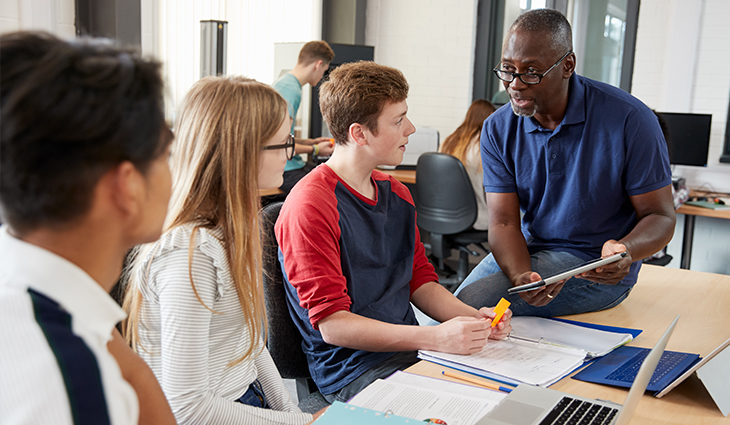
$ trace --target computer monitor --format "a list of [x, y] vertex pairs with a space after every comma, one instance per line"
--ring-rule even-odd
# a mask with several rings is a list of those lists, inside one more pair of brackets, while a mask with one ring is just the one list
[[667, 132], [666, 136], [669, 147], [670, 160], [670, 164], [696, 166], [706, 166], [709, 146], [711, 122], [712, 115], [707, 114], [681, 113], [659, 112], [657, 114], [665, 123]]

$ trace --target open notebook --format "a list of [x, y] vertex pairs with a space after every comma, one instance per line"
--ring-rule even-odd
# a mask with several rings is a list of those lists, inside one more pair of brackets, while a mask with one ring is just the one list
[[629, 341], [640, 331], [626, 329], [627, 332], [612, 332], [590, 328], [560, 321], [535, 317], [513, 317], [512, 322], [512, 332], [507, 339], [500, 341], [489, 341], [483, 350], [471, 355], [457, 355], [423, 350], [419, 352], [419, 358], [471, 373], [514, 385], [521, 383], [543, 386], [549, 386], [582, 365], [585, 359], [604, 354]]
[[544, 388], [522, 385], [515, 389], [481, 420], [476, 425], [573, 425], [577, 424], [598, 425], [627, 425], [645, 391], [647, 386], [678, 320], [680, 316], [676, 316], [644, 361], [622, 406], [609, 401], [590, 399]]

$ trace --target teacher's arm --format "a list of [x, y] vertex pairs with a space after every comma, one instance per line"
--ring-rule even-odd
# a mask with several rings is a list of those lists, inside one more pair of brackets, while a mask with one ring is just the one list
[[[525, 239], [521, 231], [520, 222], [519, 200], [516, 193], [494, 193], [488, 192], [486, 196], [489, 207], [489, 226], [488, 231], [489, 245], [496, 260], [501, 269], [515, 286], [540, 280], [541, 276], [532, 270], [530, 256]], [[548, 296], [548, 289], [544, 288], [519, 294], [529, 304], [537, 306], [545, 305], [550, 302], [552, 298]], [[551, 285], [549, 290], [553, 298], [560, 290], [564, 282]]]
[[659, 251], [671, 240], [674, 232], [676, 218], [670, 185], [659, 189], [639, 195], [629, 196], [639, 221], [628, 234], [619, 240], [610, 240], [605, 242], [602, 249], [602, 257], [625, 251], [629, 254], [618, 262], [598, 268], [593, 271], [582, 274], [582, 278], [604, 284], [614, 284], [620, 282], [628, 273], [632, 262], [646, 258]]

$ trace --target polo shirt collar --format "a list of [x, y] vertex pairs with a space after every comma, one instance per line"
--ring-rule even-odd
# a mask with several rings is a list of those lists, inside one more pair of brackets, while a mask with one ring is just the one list
[[82, 269], [69, 261], [47, 250], [21, 240], [9, 234], [5, 225], [0, 230], [0, 273], [4, 278], [0, 279], [12, 285], [19, 285], [33, 289], [51, 298], [67, 311], [72, 317], [86, 328], [106, 338], [110, 338], [113, 327], [127, 315], [104, 289]]
[[[558, 127], [562, 127], [564, 125], [577, 124], [585, 121], [585, 87], [581, 78], [574, 72], [571, 76], [569, 82], [569, 97], [565, 115]], [[525, 129], [528, 133], [542, 129], [534, 118], [521, 117], [524, 121]]]

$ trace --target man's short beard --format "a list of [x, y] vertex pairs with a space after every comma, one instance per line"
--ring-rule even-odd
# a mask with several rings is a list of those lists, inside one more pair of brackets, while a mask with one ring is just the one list
[[510, 97], [510, 104], [513, 111], [517, 116], [530, 117], [534, 116], [534, 113], [535, 115], [537, 109], [537, 105], [535, 104], [534, 103], [531, 109], [525, 109], [517, 107]]

